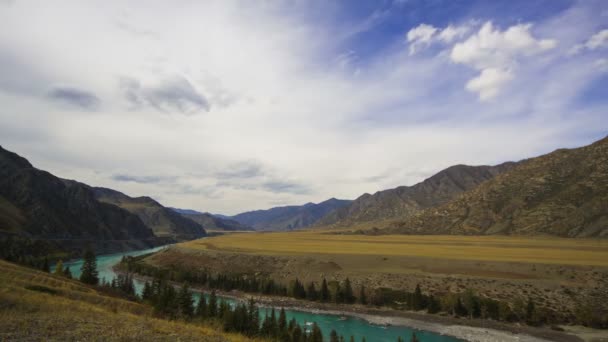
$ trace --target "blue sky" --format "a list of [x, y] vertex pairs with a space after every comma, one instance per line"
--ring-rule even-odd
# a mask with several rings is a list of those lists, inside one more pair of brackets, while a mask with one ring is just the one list
[[100, 2], [58, 1], [51, 4], [25, 0], [0, 0], [0, 104], [0, 144], [30, 159], [36, 166], [89, 184], [114, 188], [130, 195], [150, 195], [166, 205], [227, 214], [280, 205], [322, 201], [330, 197], [355, 198], [364, 193], [415, 183], [453, 164], [492, 164], [539, 155], [557, 148], [580, 146], [606, 136], [608, 119], [608, 3], [604, 1], [388, 1], [250, 1]]

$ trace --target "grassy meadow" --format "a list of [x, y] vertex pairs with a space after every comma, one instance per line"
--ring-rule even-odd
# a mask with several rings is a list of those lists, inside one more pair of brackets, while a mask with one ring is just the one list
[[102, 294], [92, 288], [75, 281], [2, 261], [0, 261], [0, 341], [82, 341], [86, 340], [105, 341], [238, 341], [250, 341], [241, 335], [225, 334], [212, 327], [165, 320], [153, 317], [151, 307]]
[[261, 233], [231, 234], [187, 242], [180, 245], [183, 249], [208, 250], [269, 255], [304, 255], [319, 254], [365, 256], [388, 256], [434, 258], [452, 260], [468, 260], [589, 266], [608, 266], [608, 240], [580, 239], [571, 239], [548, 237], [467, 236], [435, 236], [393, 235], [373, 236], [328, 234], [312, 231], [290, 233]]

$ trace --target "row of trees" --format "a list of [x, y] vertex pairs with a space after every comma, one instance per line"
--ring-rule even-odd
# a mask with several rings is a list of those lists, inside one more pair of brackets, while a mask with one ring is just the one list
[[138, 258], [127, 257], [123, 259], [122, 265], [125, 269], [146, 275], [161, 276], [174, 281], [185, 280], [207, 288], [227, 291], [236, 290], [253, 293], [280, 295], [313, 301], [353, 304], [357, 303], [365, 305], [388, 306], [396, 309], [420, 311], [424, 310], [433, 314], [443, 312], [460, 317], [478, 318], [511, 321], [525, 322], [532, 325], [558, 321], [557, 317], [546, 310], [538, 310], [532, 299], [525, 301], [517, 301], [513, 304], [476, 295], [471, 289], [461, 293], [445, 293], [433, 295], [423, 294], [422, 290], [418, 284], [412, 292], [383, 288], [368, 290], [364, 286], [360, 286], [355, 297], [351, 282], [348, 278], [341, 282], [322, 279], [319, 286], [314, 282], [305, 284], [296, 278], [286, 286], [276, 283], [271, 279], [245, 275], [223, 274], [212, 274], [206, 270], [196, 271], [183, 270], [178, 267], [171, 270], [158, 268], [148, 264], [140, 263]]

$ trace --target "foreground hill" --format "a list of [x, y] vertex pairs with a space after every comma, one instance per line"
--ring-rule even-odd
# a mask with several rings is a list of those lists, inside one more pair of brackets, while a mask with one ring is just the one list
[[61, 250], [79, 250], [88, 245], [94, 247], [98, 253], [152, 247], [162, 242], [136, 215], [113, 205], [97, 201], [94, 192], [87, 186], [76, 182], [63, 180], [45, 171], [36, 169], [25, 159], [0, 147], [0, 237], [7, 235], [49, 241]]
[[463, 192], [474, 188], [480, 184], [513, 167], [516, 163], [506, 163], [496, 166], [476, 166], [458, 165], [450, 167], [421, 182], [412, 186], [402, 186], [392, 189], [380, 191], [373, 194], [364, 194], [348, 205], [331, 212], [316, 223], [321, 226], [347, 226], [366, 222], [406, 218], [424, 209], [434, 207], [447, 202]]
[[341, 200], [333, 198], [317, 204], [311, 202], [301, 206], [291, 206], [277, 207], [266, 210], [259, 210], [241, 213], [230, 218], [258, 230], [290, 230], [312, 226], [317, 223], [319, 219], [336, 209], [343, 207], [352, 202], [349, 200]]
[[169, 237], [179, 240], [189, 240], [204, 237], [206, 233], [202, 225], [190, 219], [186, 218], [172, 210], [161, 205], [161, 204], [149, 197], [142, 197], [132, 198], [120, 192], [111, 189], [95, 187], [93, 191], [96, 197], [100, 202], [112, 204], [122, 208], [136, 215], [143, 221], [145, 225], [151, 228], [156, 236]]
[[189, 324], [178, 321], [170, 321], [154, 318], [153, 307], [106, 295], [79, 282], [6, 262], [0, 260], [0, 329], [0, 340], [7, 341], [176, 341], [249, 341], [246, 337], [221, 333], [208, 326]]
[[184, 217], [198, 223], [206, 229], [211, 230], [238, 231], [254, 230], [248, 226], [231, 219], [217, 216], [209, 213], [205, 213], [187, 209], [169, 208]]
[[608, 137], [587, 146], [574, 149], [561, 149], [545, 155], [520, 162], [515, 167], [444, 205], [426, 210], [419, 215], [395, 224], [388, 232], [397, 233], [452, 234], [490, 234], [553, 235], [567, 237], [608, 237]]

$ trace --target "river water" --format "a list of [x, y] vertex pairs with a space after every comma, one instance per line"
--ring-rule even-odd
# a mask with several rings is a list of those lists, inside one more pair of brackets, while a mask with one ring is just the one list
[[[343, 317], [335, 315], [311, 313], [291, 310], [285, 310], [288, 320], [295, 318], [300, 325], [310, 327], [312, 322], [316, 322], [322, 330], [327, 340], [329, 340], [329, 334], [333, 328], [348, 341], [350, 335], [355, 336], [355, 341], [360, 341], [363, 336], [370, 342], [395, 342], [399, 336], [403, 337], [407, 342], [414, 331], [421, 342], [455, 342], [460, 340], [453, 337], [441, 335], [435, 333], [398, 326], [384, 326], [372, 324], [362, 319], [350, 317]], [[112, 267], [121, 261], [122, 256], [136, 256], [157, 251], [166, 247], [157, 247], [150, 249], [97, 256], [97, 265], [100, 279], [104, 278], [110, 282], [116, 275]], [[79, 278], [83, 261], [82, 258], [64, 263], [64, 266], [69, 266], [72, 274], [74, 278]], [[143, 286], [142, 282], [134, 280], [137, 292], [141, 293]], [[266, 313], [266, 309], [260, 308], [260, 313], [263, 317]], [[198, 300], [200, 294], [195, 294], [195, 300]], [[230, 298], [225, 301], [232, 302]]]

